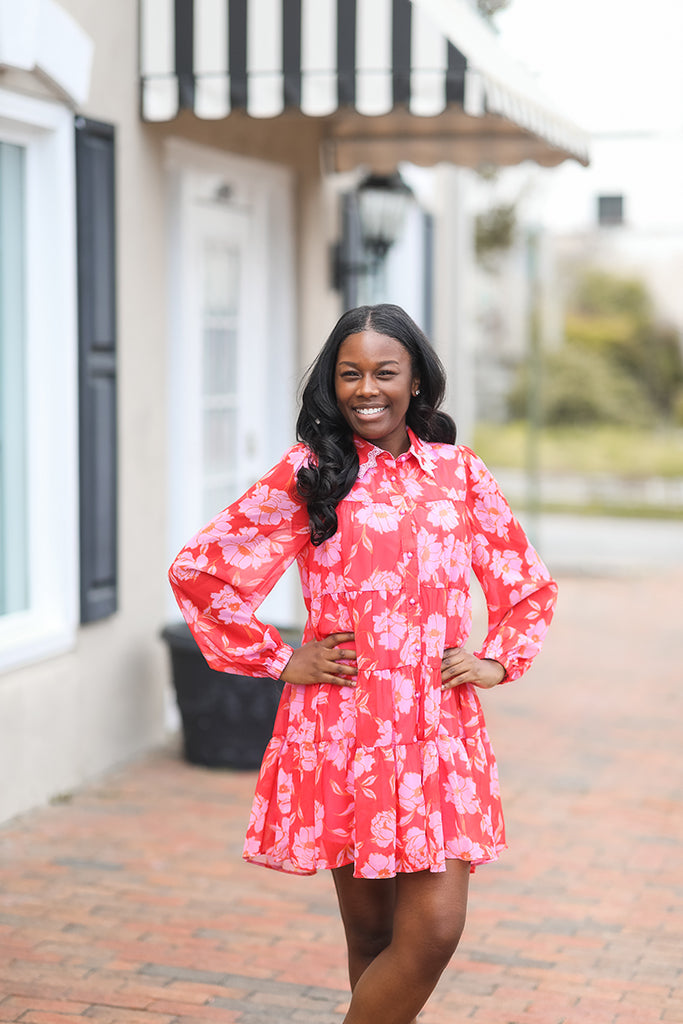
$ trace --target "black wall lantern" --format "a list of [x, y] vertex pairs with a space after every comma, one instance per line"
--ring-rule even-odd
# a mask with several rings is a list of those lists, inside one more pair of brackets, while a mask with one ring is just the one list
[[[408, 210], [414, 198], [413, 192], [397, 172], [388, 176], [372, 174], [365, 178], [347, 199], [351, 200], [345, 208], [347, 214], [344, 218], [344, 239], [333, 247], [333, 288], [340, 291], [346, 290], [346, 283], [349, 278], [375, 273], [382, 263], [392, 245], [400, 238]], [[356, 239], [348, 229], [349, 214], [353, 215], [357, 223]]]

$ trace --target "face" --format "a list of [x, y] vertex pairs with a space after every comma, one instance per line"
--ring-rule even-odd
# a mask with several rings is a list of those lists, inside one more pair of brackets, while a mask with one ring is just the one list
[[406, 415], [411, 398], [419, 386], [419, 381], [413, 372], [410, 355], [405, 347], [397, 340], [369, 329], [349, 336], [342, 343], [338, 351], [335, 373], [335, 390], [338, 407], [354, 432], [364, 439], [396, 456], [410, 448], [406, 428]]

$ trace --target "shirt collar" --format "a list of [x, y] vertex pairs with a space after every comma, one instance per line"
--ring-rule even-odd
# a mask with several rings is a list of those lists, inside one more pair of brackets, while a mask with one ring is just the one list
[[[359, 456], [359, 467], [358, 480], [362, 479], [365, 475], [377, 466], [378, 458], [388, 458], [394, 461], [392, 456], [384, 450], [374, 445], [354, 433], [354, 442]], [[406, 454], [414, 457], [424, 472], [433, 477], [435, 476], [435, 467], [436, 459], [428, 443], [416, 436], [408, 426], [407, 430], [411, 446]]]

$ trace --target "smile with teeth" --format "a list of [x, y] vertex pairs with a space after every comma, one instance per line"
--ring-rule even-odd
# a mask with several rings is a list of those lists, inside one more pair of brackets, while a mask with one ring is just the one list
[[354, 410], [358, 415], [365, 416], [370, 416], [379, 414], [383, 412], [388, 407], [384, 406], [379, 406], [377, 407], [367, 407], [357, 408]]

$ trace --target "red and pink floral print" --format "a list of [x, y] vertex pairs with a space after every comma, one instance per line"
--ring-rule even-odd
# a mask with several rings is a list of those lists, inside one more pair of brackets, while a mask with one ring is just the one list
[[447, 858], [460, 858], [476, 864], [495, 859], [505, 844], [497, 771], [475, 687], [467, 684], [442, 692], [440, 672], [444, 648], [465, 646], [471, 630], [470, 574], [473, 569], [482, 586], [489, 611], [489, 631], [477, 655], [501, 661], [508, 681], [521, 675], [539, 651], [554, 609], [557, 588], [483, 463], [467, 447], [425, 443], [410, 433], [411, 449], [398, 458], [356, 437], [360, 466], [357, 482], [338, 508], [339, 531], [317, 548], [310, 543], [307, 509], [296, 494], [296, 471], [311, 455], [299, 444], [243, 497], [221, 513], [180, 552], [169, 574], [181, 610], [212, 668], [246, 675], [279, 677], [293, 652], [274, 627], [261, 624], [255, 611], [290, 563], [297, 559], [308, 616], [303, 641], [353, 631], [358, 668], [356, 686], [285, 686], [273, 732], [261, 768], [243, 855], [248, 860], [303, 875], [353, 862], [356, 877], [381, 878], [405, 871], [444, 870]]

